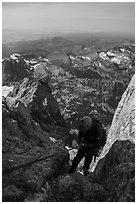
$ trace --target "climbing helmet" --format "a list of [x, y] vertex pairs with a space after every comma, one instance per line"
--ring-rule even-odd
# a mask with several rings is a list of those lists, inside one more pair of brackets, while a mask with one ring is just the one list
[[81, 132], [85, 132], [92, 127], [93, 123], [93, 122], [92, 118], [88, 116], [85, 116], [80, 120], [80, 124], [79, 129]]

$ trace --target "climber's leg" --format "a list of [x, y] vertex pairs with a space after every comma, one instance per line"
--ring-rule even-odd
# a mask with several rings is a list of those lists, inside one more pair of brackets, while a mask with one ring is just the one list
[[84, 175], [88, 175], [89, 173], [89, 167], [92, 161], [93, 157], [94, 156], [90, 156], [86, 155], [85, 158], [85, 160], [83, 168]]
[[77, 154], [72, 163], [72, 166], [70, 168], [68, 173], [74, 173], [74, 172], [77, 167], [79, 163], [85, 155], [85, 149], [80, 148], [77, 153]]

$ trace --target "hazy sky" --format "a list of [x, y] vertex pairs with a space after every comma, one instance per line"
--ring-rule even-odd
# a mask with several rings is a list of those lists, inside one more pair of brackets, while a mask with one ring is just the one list
[[2, 29], [27, 29], [40, 31], [38, 30], [44, 30], [48, 32], [60, 31], [69, 32], [107, 32], [130, 33], [134, 34], [135, 26], [135, 2], [129, 2], [95, 2], [65, 2], [57, 3], [59, 2], [51, 3], [47, 2], [38, 3], [34, 2], [24, 3], [14, 2], [16, 3], [10, 2], [3, 2], [2, 5]]

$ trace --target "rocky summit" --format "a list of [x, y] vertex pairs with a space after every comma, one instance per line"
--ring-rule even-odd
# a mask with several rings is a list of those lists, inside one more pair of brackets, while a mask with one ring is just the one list
[[16, 82], [21, 80], [26, 77], [29, 77], [30, 73], [29, 72], [29, 68], [27, 64], [21, 56], [20, 54], [15, 54], [17, 53], [10, 55], [10, 57], [8, 58], [3, 59], [2, 64], [2, 83], [3, 85], [7, 85], [11, 82]]
[[[69, 51], [65, 48], [49, 54], [45, 56], [27, 56], [27, 53], [21, 54], [13, 54], [3, 60], [2, 70], [3, 76], [2, 120], [2, 180], [3, 184], [2, 189], [2, 198], [4, 202], [92, 202], [134, 202], [135, 200], [135, 139], [135, 106], [134, 102], [135, 94], [135, 46], [133, 42], [125, 42], [117, 46], [104, 49], [93, 50], [89, 47], [83, 47]], [[71, 149], [74, 143], [77, 143], [77, 136], [79, 119], [85, 115], [94, 115], [99, 118], [107, 132], [107, 141], [99, 157], [90, 165], [90, 174], [84, 177], [81, 171], [83, 160], [78, 167], [78, 171], [73, 174], [67, 173], [71, 163], [78, 149]], [[57, 38], [59, 44], [64, 42]]]

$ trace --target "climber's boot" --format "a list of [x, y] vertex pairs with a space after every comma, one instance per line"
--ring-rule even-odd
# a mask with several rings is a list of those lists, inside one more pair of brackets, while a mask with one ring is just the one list
[[88, 170], [84, 168], [83, 170], [84, 176], [86, 176], [90, 173], [89, 172]]

